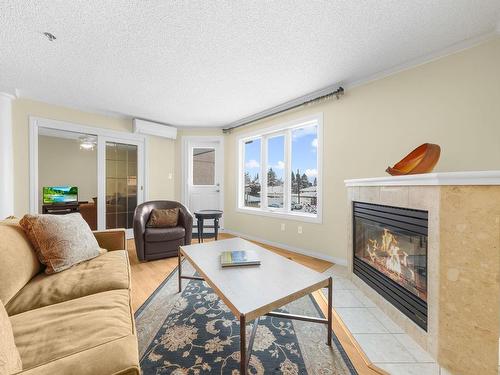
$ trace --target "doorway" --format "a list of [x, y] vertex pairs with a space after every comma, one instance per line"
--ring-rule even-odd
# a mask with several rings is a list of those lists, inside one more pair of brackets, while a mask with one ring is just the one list
[[[30, 117], [30, 213], [42, 213], [43, 194], [40, 185], [70, 186], [79, 192], [77, 201], [78, 209], [72, 212], [80, 212], [91, 228], [101, 230], [119, 228], [126, 228], [127, 238], [133, 238], [133, 217], [136, 206], [145, 200], [145, 140], [144, 136], [52, 120]], [[93, 155], [94, 159], [88, 163], [90, 167], [84, 170], [81, 165], [83, 158], [74, 151], [65, 155], [55, 154], [56, 148], [47, 149], [44, 139], [49, 135], [61, 144], [70, 142], [78, 152], [88, 158]], [[55, 157], [59, 162], [43, 166], [39, 164], [48, 159], [45, 154]], [[64, 162], [78, 158], [79, 164], [72, 162], [73, 168], [63, 167]], [[51, 181], [46, 180], [47, 169], [51, 171]], [[74, 177], [68, 174], [68, 168], [76, 172]], [[94, 168], [90, 168], [93, 162]]]
[[[224, 196], [223, 188], [224, 170], [224, 156], [223, 137], [196, 137], [186, 136], [182, 138], [183, 152], [182, 164], [183, 172], [183, 204], [187, 206], [192, 213], [199, 210], [223, 210]], [[209, 233], [213, 232], [213, 228], [206, 228], [205, 232]], [[219, 221], [219, 225], [223, 228], [223, 218]]]

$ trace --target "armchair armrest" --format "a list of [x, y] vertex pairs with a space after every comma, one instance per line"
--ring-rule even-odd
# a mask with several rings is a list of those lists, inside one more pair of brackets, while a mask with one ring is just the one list
[[184, 227], [185, 231], [185, 245], [190, 245], [192, 240], [193, 215], [191, 213], [185, 206], [181, 205], [179, 208], [179, 221], [178, 225]]
[[92, 231], [100, 247], [109, 250], [107, 251], [120, 250], [127, 250], [126, 233], [125, 229], [107, 229], [109, 230], [96, 231]]

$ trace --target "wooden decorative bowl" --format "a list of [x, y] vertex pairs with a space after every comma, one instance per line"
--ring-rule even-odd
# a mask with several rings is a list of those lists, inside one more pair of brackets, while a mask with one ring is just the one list
[[393, 166], [386, 169], [386, 172], [393, 176], [402, 175], [428, 173], [432, 171], [439, 160], [440, 154], [440, 146], [435, 144], [425, 143], [418, 147], [407, 155], [407, 156]]

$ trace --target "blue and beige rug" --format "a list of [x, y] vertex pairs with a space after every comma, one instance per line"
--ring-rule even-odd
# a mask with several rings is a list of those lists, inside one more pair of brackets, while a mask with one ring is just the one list
[[[184, 288], [181, 294], [177, 294], [177, 272], [173, 272], [158, 288], [135, 314], [138, 336], [141, 367], [144, 375], [169, 374], [181, 375], [194, 374], [223, 374], [234, 375], [239, 374], [239, 322], [219, 298], [204, 282], [195, 280], [183, 281]], [[349, 375], [357, 374], [335, 335], [333, 348], [325, 345], [326, 329], [325, 325], [262, 316], [258, 326], [249, 367], [249, 374], [287, 374]], [[285, 306], [281, 311], [304, 315], [322, 316], [321, 312], [311, 296], [307, 296]], [[184, 261], [182, 273], [193, 274], [194, 270]], [[249, 336], [252, 325], [248, 323], [247, 330]]]

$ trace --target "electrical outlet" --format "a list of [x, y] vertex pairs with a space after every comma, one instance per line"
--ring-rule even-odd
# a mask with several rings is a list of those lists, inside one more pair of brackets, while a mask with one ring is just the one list
[[286, 227], [285, 228], [285, 223], [281, 223], [281, 231], [285, 231]]
[[173, 177], [173, 174], [172, 173], [168, 173], [168, 178], [170, 181]]
[[297, 231], [298, 234], [302, 234], [303, 233], [302, 228], [302, 226], [298, 226]]

